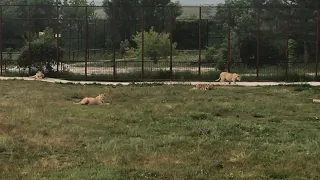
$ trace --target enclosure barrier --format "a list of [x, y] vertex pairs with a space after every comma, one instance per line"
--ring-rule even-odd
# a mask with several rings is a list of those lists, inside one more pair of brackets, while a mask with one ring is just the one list
[[[159, 6], [155, 7], [141, 6], [133, 6], [134, 11], [126, 17], [117, 6], [97, 6], [91, 5], [77, 6], [57, 5], [0, 5], [0, 75], [8, 75], [16, 73], [22, 75], [26, 73], [23, 69], [17, 67], [21, 62], [24, 46], [28, 49], [26, 62], [40, 61], [33, 50], [35, 37], [47, 27], [52, 28], [56, 47], [53, 59], [56, 66], [54, 76], [66, 78], [72, 77], [86, 80], [90, 80], [94, 77], [112, 81], [141, 80], [203, 80], [215, 79], [224, 68], [218, 68], [219, 63], [226, 66], [225, 71], [238, 73], [252, 81], [276, 80], [272, 76], [278, 76], [288, 81], [292, 74], [299, 80], [298, 74], [318, 81], [319, 45], [319, 9], [288, 7], [281, 7], [273, 8], [261, 6], [243, 7], [233, 7], [229, 5], [192, 7], [182, 6], [183, 13], [178, 16], [174, 6]], [[153, 59], [148, 55], [159, 53], [162, 47], [150, 49], [152, 38], [149, 31], [153, 27], [157, 33], [168, 33], [169, 49], [164, 48], [167, 58], [162, 59], [158, 57]], [[313, 11], [308, 18], [301, 24], [298, 16], [293, 9], [297, 10], [301, 13]], [[237, 17], [237, 10], [245, 10], [248, 20], [242, 21], [234, 21]], [[137, 42], [141, 41], [140, 49], [134, 49], [125, 45], [125, 39], [129, 39], [131, 46], [133, 39]], [[12, 17], [6, 10], [12, 8], [18, 9], [21, 13]], [[36, 9], [43, 9], [46, 14], [41, 18]], [[210, 54], [211, 46], [216, 46], [218, 50]], [[188, 35], [182, 33], [193, 28]], [[136, 57], [128, 57], [128, 52], [132, 53]], [[218, 62], [214, 57], [219, 56], [222, 61]], [[28, 74], [33, 73], [31, 68], [27, 68]], [[198, 27], [193, 27], [193, 22], [196, 22]], [[134, 37], [142, 39], [135, 39], [131, 36], [142, 33]], [[267, 34], [274, 34], [274, 39]], [[44, 52], [41, 56], [49, 55]], [[193, 48], [194, 54], [189, 50]], [[271, 16], [277, 16], [276, 20]], [[26, 43], [21, 37], [25, 37]], [[285, 49], [283, 53], [282, 44]], [[64, 49], [63, 54], [60, 48]], [[270, 52], [273, 49], [275, 53]], [[219, 40], [220, 42], [212, 43]]]

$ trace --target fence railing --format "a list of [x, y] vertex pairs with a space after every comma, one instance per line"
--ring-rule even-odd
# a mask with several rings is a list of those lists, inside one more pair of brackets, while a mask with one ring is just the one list
[[[223, 70], [240, 74], [243, 80], [253, 81], [290, 80], [294, 81], [319, 80], [319, 71], [318, 67], [319, 55], [319, 10], [314, 8], [284, 7], [273, 8], [261, 6], [251, 7], [234, 7], [225, 5], [217, 6], [204, 6], [198, 7], [182, 6], [179, 12], [174, 6], [159, 6], [155, 7], [141, 6], [122, 8], [103, 6], [37, 5], [0, 5], [0, 65], [1, 75], [24, 75], [32, 72], [36, 69], [20, 67], [23, 48], [28, 51], [27, 61], [33, 61], [33, 40], [39, 38], [39, 33], [48, 27], [53, 30], [54, 42], [57, 50], [51, 54], [54, 60], [52, 66], [55, 71], [51, 76], [69, 79], [116, 81], [173, 80], [213, 80], [218, 78], [218, 74]], [[167, 46], [152, 46], [157, 43], [148, 32], [152, 28], [158, 33], [169, 33]], [[140, 32], [141, 39], [137, 41], [133, 36]], [[122, 44], [126, 39], [130, 40], [128, 45]], [[63, 55], [59, 52], [58, 47], [63, 48]], [[137, 43], [141, 43], [140, 49], [136, 50]], [[157, 54], [156, 58], [149, 55]], [[158, 54], [161, 50], [165, 54]], [[44, 52], [41, 56], [48, 56]], [[177, 43], [176, 47], [172, 43]], [[149, 47], [158, 47], [153, 49]]]

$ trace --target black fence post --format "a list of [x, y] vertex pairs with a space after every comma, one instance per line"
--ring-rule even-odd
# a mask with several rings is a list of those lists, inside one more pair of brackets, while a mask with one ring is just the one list
[[88, 13], [88, 8], [86, 5], [85, 10], [85, 78], [86, 82], [88, 80], [87, 69], [88, 53], [88, 16], [87, 11]]

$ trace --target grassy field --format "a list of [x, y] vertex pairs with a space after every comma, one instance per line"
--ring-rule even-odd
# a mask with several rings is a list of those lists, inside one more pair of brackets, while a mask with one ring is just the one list
[[[319, 97], [320, 87], [298, 86], [256, 87], [219, 86], [211, 91], [189, 91], [191, 86], [176, 85], [170, 88], [166, 85], [143, 85], [117, 86], [53, 84], [43, 82], [14, 80], [16, 81], [0, 81], [0, 179], [15, 179], [120, 179], [247, 179], [320, 179], [320, 150], [319, 146], [320, 132], [320, 119], [319, 104], [313, 104], [311, 99]], [[90, 107], [73, 104], [85, 96], [94, 96], [100, 93], [105, 93], [109, 105]]]

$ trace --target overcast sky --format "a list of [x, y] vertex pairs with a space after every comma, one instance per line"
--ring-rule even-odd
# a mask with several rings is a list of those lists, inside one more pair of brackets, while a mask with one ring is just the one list
[[[220, 3], [225, 1], [223, 0], [180, 0], [180, 3], [183, 5], [191, 5], [206, 4], [215, 4]], [[97, 5], [101, 5], [103, 0], [94, 0], [96, 4]], [[173, 0], [171, 1], [175, 1], [177, 0]]]

